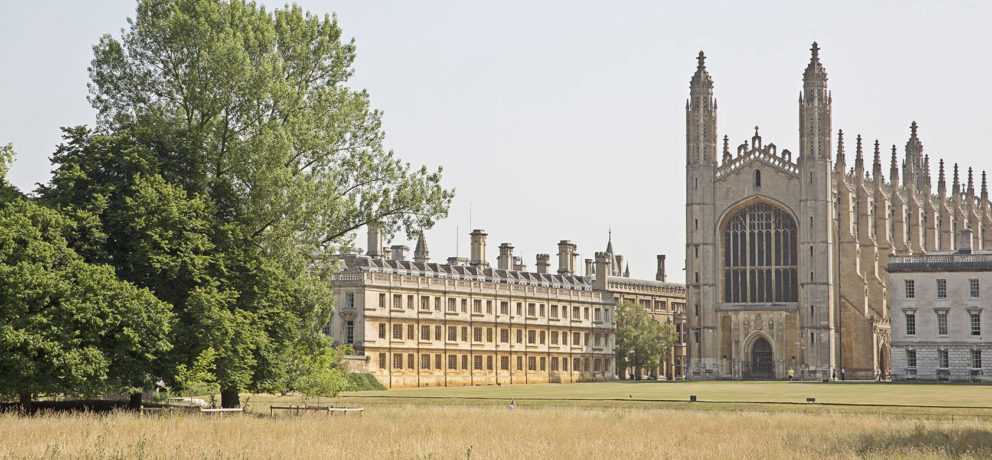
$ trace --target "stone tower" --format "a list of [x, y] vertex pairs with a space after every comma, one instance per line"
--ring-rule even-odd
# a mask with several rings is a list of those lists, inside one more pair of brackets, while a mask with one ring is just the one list
[[687, 230], [686, 247], [686, 279], [688, 300], [689, 354], [692, 367], [711, 371], [719, 365], [716, 347], [716, 317], [713, 309], [700, 307], [713, 305], [716, 300], [714, 273], [703, 269], [715, 263], [715, 244], [713, 231], [702, 231], [714, 228], [714, 182], [717, 164], [716, 156], [717, 142], [717, 105], [713, 90], [713, 81], [705, 66], [705, 55], [701, 50], [697, 57], [697, 68], [690, 82], [690, 97], [686, 104], [686, 188], [686, 226]]
[[801, 342], [796, 363], [806, 363], [808, 371], [828, 373], [835, 360], [833, 326], [835, 318], [833, 288], [834, 283], [833, 212], [833, 192], [831, 170], [831, 95], [827, 87], [827, 73], [819, 58], [819, 47], [815, 41], [812, 45], [810, 60], [803, 74], [803, 88], [799, 98], [799, 127], [800, 153], [798, 162], [800, 181], [799, 218], [806, 231], [799, 232], [799, 293], [798, 304]]

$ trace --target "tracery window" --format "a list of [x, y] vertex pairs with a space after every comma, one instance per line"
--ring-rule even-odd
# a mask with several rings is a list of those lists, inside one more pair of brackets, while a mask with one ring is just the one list
[[796, 302], [798, 290], [797, 273], [797, 227], [794, 219], [787, 212], [764, 203], [759, 203], [740, 209], [728, 218], [723, 229], [724, 301], [730, 303]]

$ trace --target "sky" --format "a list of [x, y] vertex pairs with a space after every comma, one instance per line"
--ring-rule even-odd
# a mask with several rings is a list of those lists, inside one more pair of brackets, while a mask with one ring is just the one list
[[[912, 120], [918, 121], [926, 153], [981, 170], [992, 170], [989, 126], [992, 121], [992, 62], [990, 58], [992, 2], [839, 1], [797, 2], [522, 1], [484, 2], [445, 1], [300, 0], [296, 3], [312, 13], [336, 13], [346, 36], [355, 38], [359, 52], [350, 86], [367, 89], [375, 106], [383, 112], [387, 146], [413, 165], [444, 166], [446, 185], [457, 191], [449, 216], [426, 234], [433, 259], [468, 255], [470, 229], [481, 228], [489, 232], [488, 257], [493, 264], [501, 242], [511, 242], [532, 270], [536, 253], [556, 254], [559, 239], [576, 241], [581, 260], [603, 250], [611, 228], [616, 252], [624, 254], [634, 277], [653, 279], [656, 254], [668, 254], [669, 280], [684, 280], [685, 102], [697, 52], [704, 49], [719, 103], [718, 131], [737, 146], [759, 126], [764, 140], [798, 152], [798, 96], [811, 42], [818, 41], [833, 97], [833, 128], [903, 150]], [[117, 34], [134, 12], [134, 0], [0, 2], [0, 144], [13, 143], [18, 154], [9, 179], [26, 192], [50, 177], [49, 157], [60, 138], [59, 127], [94, 123], [94, 113], [85, 99], [91, 48], [103, 33]], [[285, 3], [262, 1], [271, 8]], [[393, 243], [415, 245], [400, 238]]]

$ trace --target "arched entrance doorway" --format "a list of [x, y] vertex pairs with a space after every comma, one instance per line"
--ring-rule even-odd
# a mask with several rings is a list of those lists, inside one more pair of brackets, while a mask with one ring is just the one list
[[879, 346], [878, 359], [878, 366], [879, 378], [884, 380], [888, 378], [890, 372], [889, 369], [889, 349], [884, 342]]
[[750, 378], [761, 379], [770, 379], [774, 378], [774, 371], [772, 347], [768, 341], [763, 337], [759, 337], [753, 343], [751, 347], [751, 367]]

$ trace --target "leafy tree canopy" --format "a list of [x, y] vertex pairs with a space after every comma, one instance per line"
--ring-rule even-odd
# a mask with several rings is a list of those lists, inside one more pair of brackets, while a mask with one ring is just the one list
[[149, 374], [150, 364], [170, 349], [168, 337], [173, 320], [169, 305], [155, 298], [149, 291], [118, 280], [110, 266], [88, 264], [69, 247], [64, 236], [71, 227], [70, 221], [54, 211], [19, 198], [0, 210], [0, 377], [0, 395], [17, 396], [26, 404], [36, 394], [63, 394], [86, 395], [112, 391], [137, 391], [156, 376]]
[[631, 302], [624, 302], [618, 308], [616, 318], [616, 336], [615, 349], [618, 367], [622, 369], [626, 368], [634, 371], [635, 376], [639, 376], [643, 370], [657, 367], [661, 363], [662, 357], [666, 355], [676, 340], [675, 329], [671, 323], [664, 323], [656, 321], [643, 307]]
[[288, 352], [302, 346], [317, 354], [323, 345], [316, 337], [331, 313], [330, 276], [336, 268], [330, 255], [338, 247], [350, 244], [354, 229], [375, 221], [389, 234], [404, 230], [410, 236], [445, 216], [454, 193], [441, 185], [441, 170], [412, 167], [384, 148], [380, 113], [370, 106], [368, 94], [346, 86], [355, 57], [355, 43], [344, 39], [335, 17], [312, 15], [295, 6], [269, 11], [251, 2], [207, 0], [139, 0], [136, 14], [119, 38], [103, 36], [95, 47], [90, 70], [89, 100], [98, 113], [98, 129], [70, 128], [52, 160], [55, 170], [51, 182], [38, 191], [43, 201], [68, 216], [73, 223], [65, 238], [87, 261], [111, 264], [119, 277], [147, 288], [172, 305], [179, 320], [171, 339], [176, 347], [163, 362], [172, 371], [194, 368], [208, 350], [224, 407], [237, 405], [239, 389], [271, 390], [283, 387], [294, 371]]

